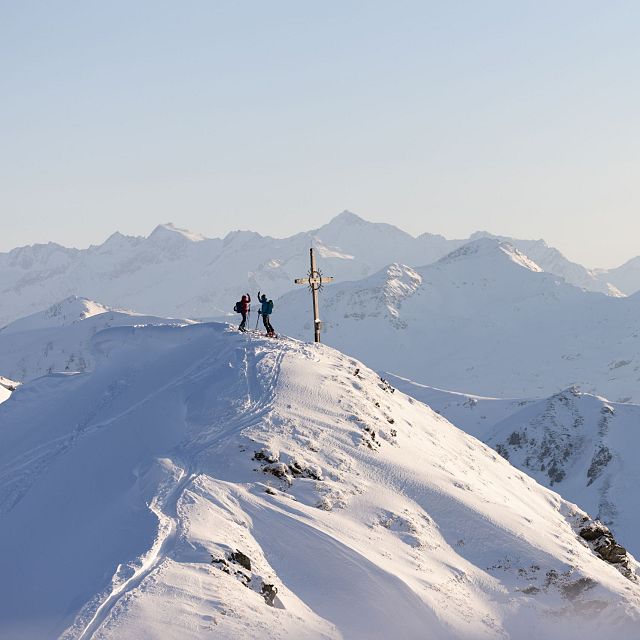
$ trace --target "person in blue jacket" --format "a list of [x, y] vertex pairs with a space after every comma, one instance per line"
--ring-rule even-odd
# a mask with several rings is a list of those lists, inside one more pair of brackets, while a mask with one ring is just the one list
[[273, 310], [273, 300], [267, 300], [266, 295], [258, 292], [258, 298], [261, 304], [261, 308], [259, 309], [258, 313], [262, 315], [263, 323], [266, 330], [267, 336], [273, 337], [275, 333], [270, 321], [270, 316]]

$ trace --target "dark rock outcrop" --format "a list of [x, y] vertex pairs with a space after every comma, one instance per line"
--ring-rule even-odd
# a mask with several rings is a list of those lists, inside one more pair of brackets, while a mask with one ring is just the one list
[[270, 606], [274, 606], [274, 602], [277, 594], [277, 588], [272, 584], [263, 583], [261, 588], [261, 592], [265, 600], [266, 604]]
[[615, 566], [626, 577], [635, 581], [637, 578], [631, 566], [631, 560], [627, 553], [627, 550], [617, 542], [613, 534], [608, 527], [598, 520], [592, 520], [585, 516], [581, 519], [578, 534], [589, 545], [596, 555], [606, 562]]

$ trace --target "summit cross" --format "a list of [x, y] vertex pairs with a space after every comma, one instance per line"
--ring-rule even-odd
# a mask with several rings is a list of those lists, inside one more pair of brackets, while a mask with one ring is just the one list
[[322, 274], [316, 267], [314, 252], [313, 248], [310, 249], [310, 270], [307, 278], [294, 279], [295, 284], [304, 284], [308, 285], [312, 292], [314, 321], [314, 341], [320, 343], [320, 338], [321, 322], [319, 318], [319, 309], [318, 292], [324, 284], [332, 282], [335, 278], [322, 276]]

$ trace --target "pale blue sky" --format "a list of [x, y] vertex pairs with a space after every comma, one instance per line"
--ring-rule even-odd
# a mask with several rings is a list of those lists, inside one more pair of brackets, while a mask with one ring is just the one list
[[213, 237], [241, 227], [279, 236], [318, 226], [346, 207], [369, 220], [391, 222], [415, 234], [425, 231], [461, 238], [478, 229], [530, 238], [543, 238], [586, 266], [612, 266], [640, 253], [640, 44], [640, 2], [628, 1], [339, 1], [64, 1], [0, 0], [0, 249], [49, 240], [80, 247], [103, 241], [114, 229], [130, 234], [148, 234], [157, 223], [169, 221]]

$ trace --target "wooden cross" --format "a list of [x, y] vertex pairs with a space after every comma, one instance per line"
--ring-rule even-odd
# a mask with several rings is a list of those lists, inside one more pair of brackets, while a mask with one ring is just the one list
[[314, 341], [320, 343], [320, 338], [321, 322], [319, 318], [318, 290], [326, 283], [332, 282], [335, 278], [322, 276], [321, 272], [317, 270], [315, 260], [314, 251], [312, 247], [310, 250], [310, 270], [307, 278], [294, 279], [295, 284], [304, 284], [308, 285], [312, 292], [313, 302], [314, 326]]

